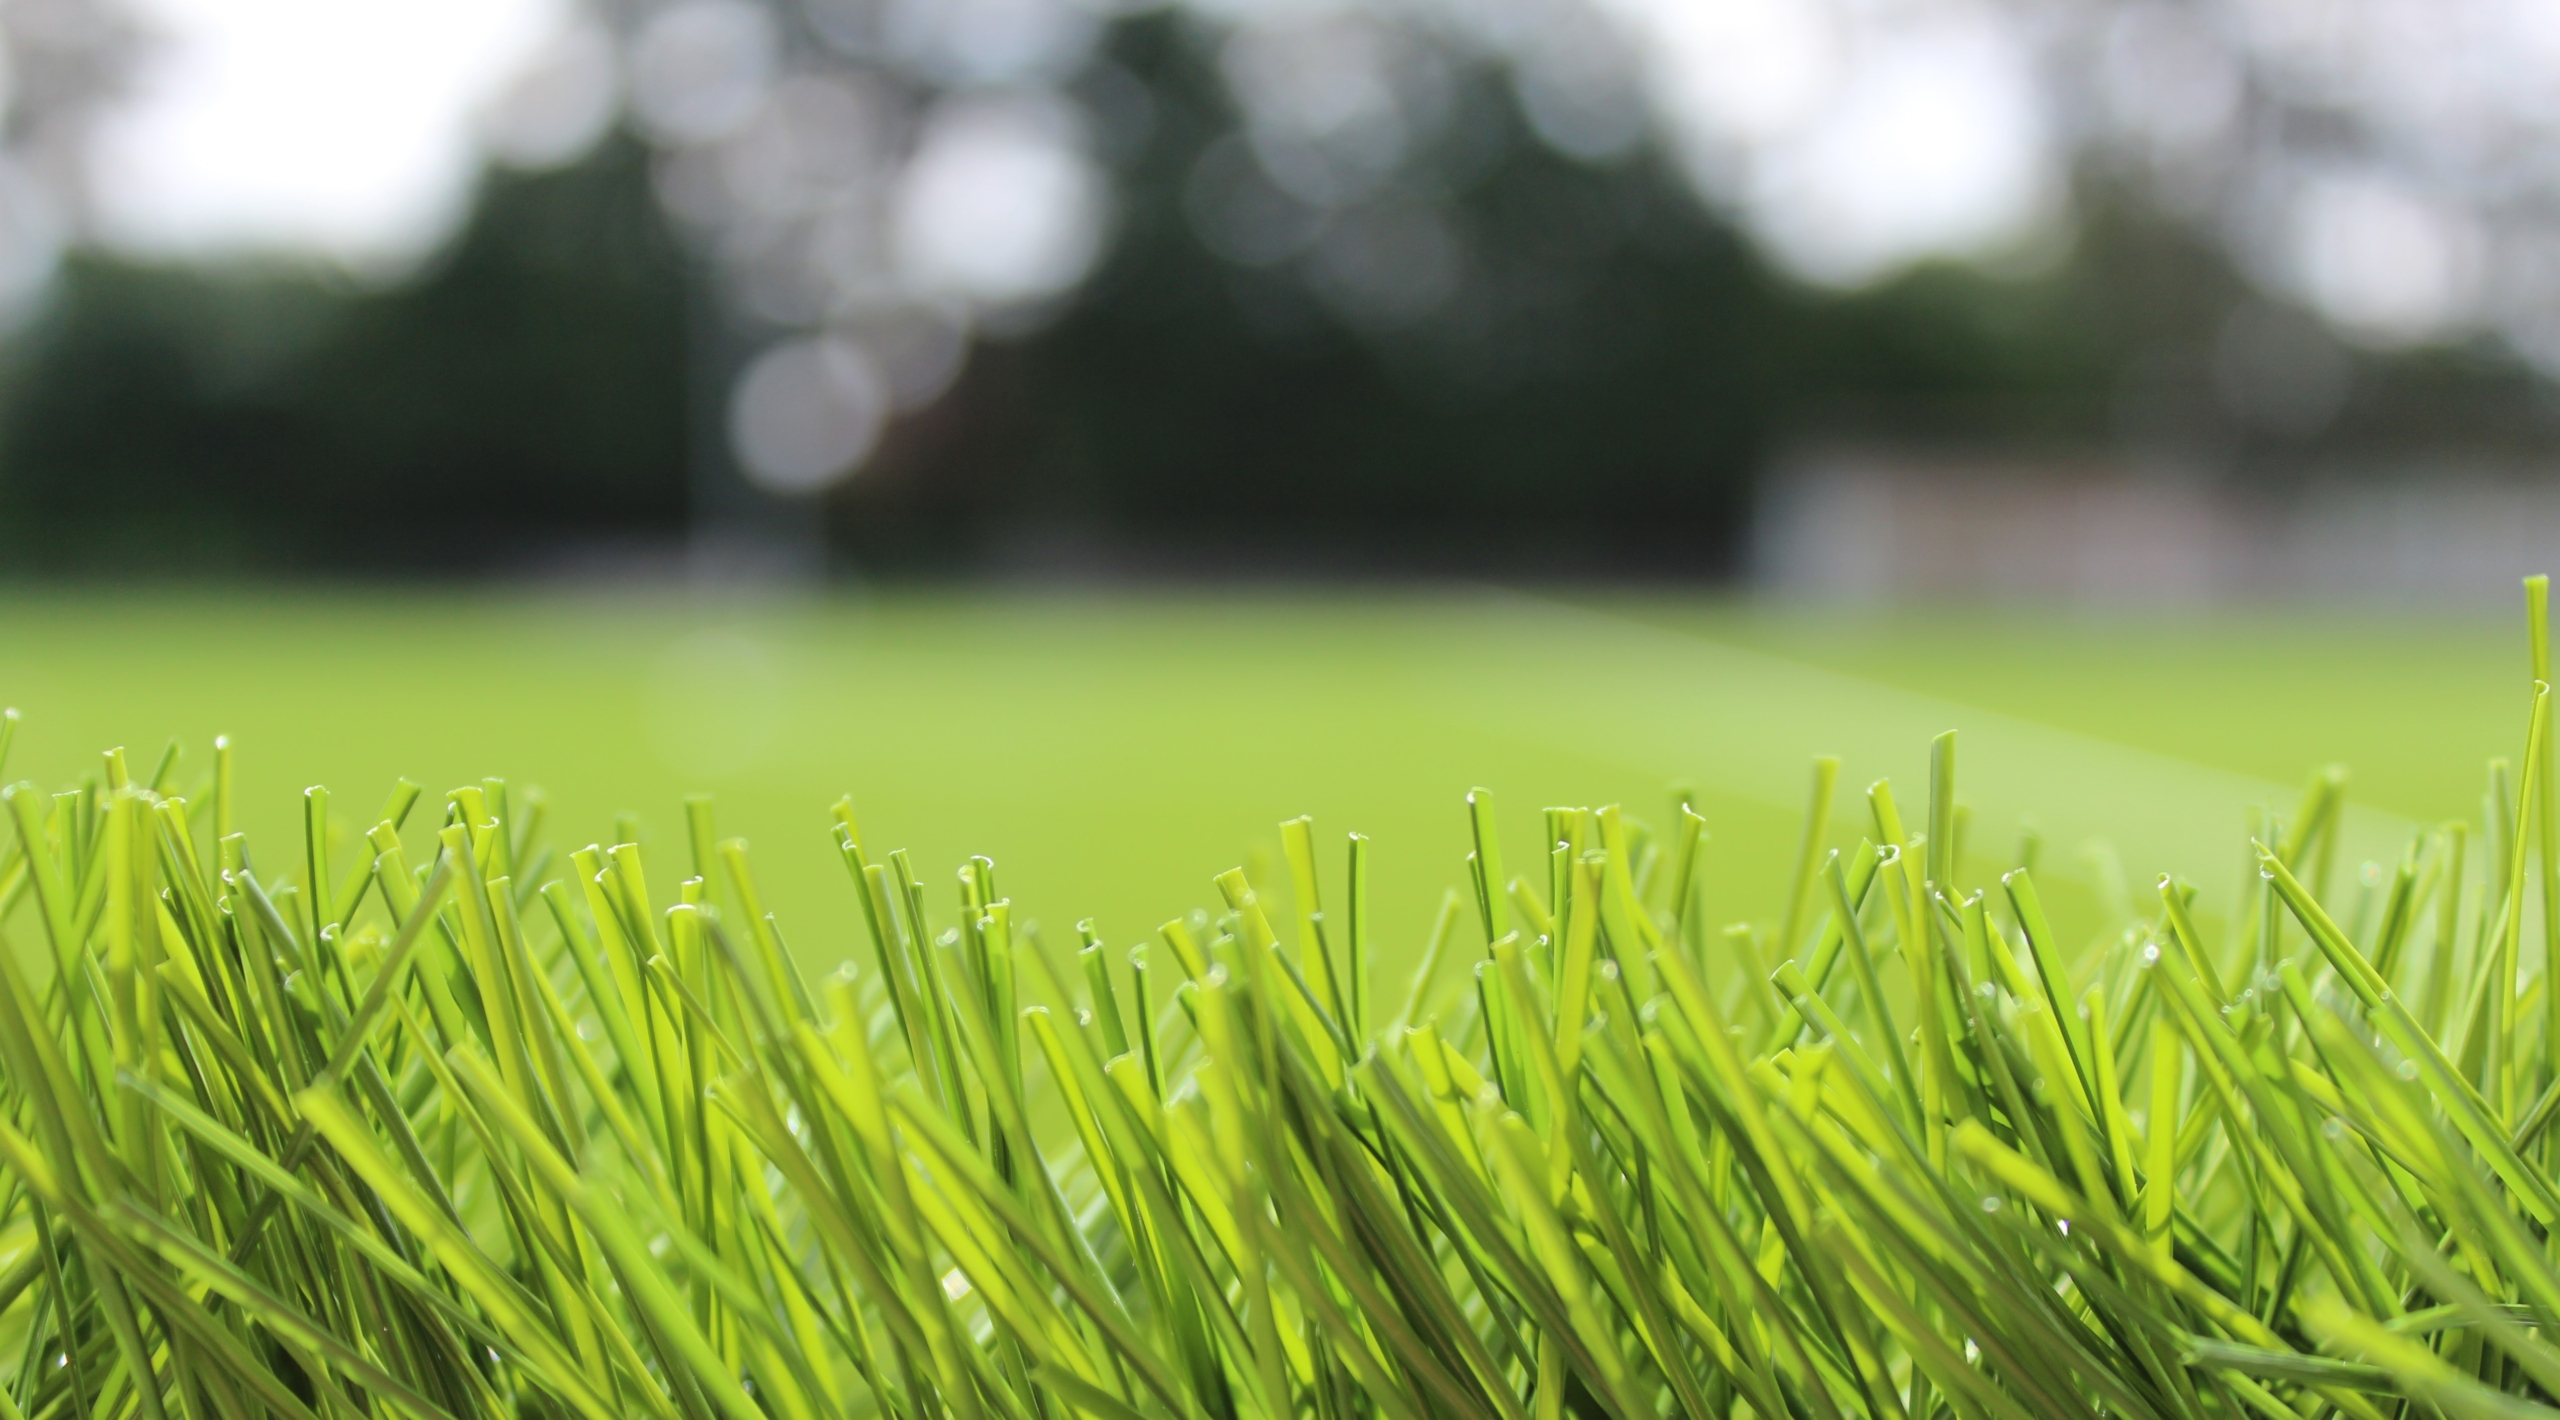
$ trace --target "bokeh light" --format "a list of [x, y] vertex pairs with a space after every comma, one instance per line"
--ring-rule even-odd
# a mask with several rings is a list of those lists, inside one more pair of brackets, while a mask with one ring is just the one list
[[967, 97], [946, 100], [927, 117], [922, 135], [894, 196], [898, 269], [914, 290], [989, 308], [1001, 308], [1057, 295], [1084, 275], [1099, 248], [1103, 201], [1098, 177], [1082, 150], [1073, 113], [1055, 102]]
[[889, 411], [889, 393], [867, 352], [842, 336], [800, 337], [769, 347], [751, 362], [737, 383], [730, 403], [730, 434], [740, 466], [753, 483], [779, 495], [816, 492], [860, 465], [875, 445]]

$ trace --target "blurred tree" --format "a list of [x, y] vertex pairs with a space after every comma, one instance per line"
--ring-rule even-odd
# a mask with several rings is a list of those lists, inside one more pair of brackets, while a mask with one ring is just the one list
[[[1499, 73], [1455, 73], [1449, 100], [1466, 111], [1396, 201], [1342, 209], [1294, 245], [1240, 254], [1203, 215], [1203, 186], [1239, 127], [1213, 51], [1181, 16], [1158, 11], [1113, 26], [1092, 107], [1141, 112], [1114, 141], [1116, 231], [1095, 279], [1007, 332], [982, 334], [955, 388], [892, 426], [876, 458], [822, 501], [781, 505], [789, 516], [821, 519], [842, 566], [871, 575], [1001, 570], [1719, 574], [1735, 567], [1756, 476], [1774, 459], [1821, 439], [2067, 450], [2159, 448], [2205, 476], [2260, 480], [2450, 447], [2546, 457], [2560, 447], [2546, 385], [2487, 343], [2384, 355], [2356, 351], [2251, 292], [2217, 244], [2092, 174], [2081, 182], [2076, 236], [2029, 271], [1927, 265], [1861, 293], [1816, 291], [1777, 275], [1643, 148], [1610, 163], [1571, 163], [1530, 138]], [[567, 170], [491, 177], [475, 217], [442, 258], [402, 287], [371, 291], [308, 269], [163, 269], [79, 256], [14, 349], [0, 392], [0, 550], [16, 569], [491, 568], [633, 547], [668, 554], [705, 514], [705, 462], [723, 449], [721, 284], [679, 251], [657, 211], [648, 154], [619, 138]]]
[[831, 496], [836, 543], [870, 568], [995, 563], [1120, 574], [1189, 569], [1726, 574], [1736, 567], [1755, 476], [1794, 446], [1825, 439], [2087, 452], [2133, 446], [2210, 476], [2248, 480], [2426, 448], [2560, 449], [2540, 380], [2491, 345], [2361, 357], [2310, 331], [2351, 389], [2312, 423], [2256, 428], [2216, 385], [2216, 342], [2255, 298], [2219, 246], [2100, 175], [2083, 180], [2075, 238], [2031, 269], [2002, 274], [1940, 262], [1851, 294], [1806, 288], [1774, 272], [1651, 157], [1593, 166], [1565, 161], [1527, 137], [1495, 74], [1471, 76], [1465, 155], [1435, 214], [1458, 241], [1460, 274], [1449, 296], [1408, 319], [1382, 323], [1326, 287], [1321, 250], [1248, 266], [1214, 254], [1199, 232], [1196, 178], [1238, 120], [1210, 59], [1176, 16], [1122, 24], [1108, 54], [1152, 96], [1151, 140], [1122, 164], [1119, 234], [1105, 268], [1055, 324], [1034, 337], [980, 351], [942, 405], [899, 426], [871, 466]]
[[474, 568], [623, 539], [672, 540], [686, 516], [686, 320], [679, 258], [659, 224], [637, 146], [614, 142], [574, 167], [539, 175], [493, 174], [473, 220], [440, 260], [404, 286], [371, 292], [314, 270], [159, 268], [82, 255], [68, 265], [48, 307], [19, 342], [0, 415], [0, 543], [21, 568]]
[[1153, 139], [1123, 167], [1117, 240], [1106, 268], [1053, 327], [1007, 348], [982, 349], [945, 405], [899, 428], [873, 465], [835, 495], [838, 538], [863, 563], [974, 555], [1208, 570], [1228, 562], [1379, 569], [1480, 569], [1522, 565], [1716, 569], [1743, 508], [1767, 391], [1753, 352], [1777, 314], [1774, 289], [1739, 245], [1647, 166], [1580, 167], [1520, 138], [1498, 92], [1482, 81], [1470, 94], [1474, 174], [1434, 215], [1462, 243], [1456, 286], [1424, 311], [1384, 320], [1322, 290], [1311, 257], [1259, 269], [1235, 266], [1203, 245], [1189, 199], [1204, 153], [1234, 122], [1219, 85], [1178, 21], [1155, 17], [1122, 27], [1114, 56], [1153, 96]]

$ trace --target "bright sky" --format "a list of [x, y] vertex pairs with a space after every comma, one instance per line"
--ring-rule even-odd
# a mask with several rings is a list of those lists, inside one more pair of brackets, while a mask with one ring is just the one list
[[[105, 125], [94, 175], [102, 237], [147, 255], [196, 256], [267, 250], [319, 250], [361, 267], [396, 270], [449, 232], [477, 167], [473, 116], [568, 23], [576, 0], [130, 0], [161, 41], [131, 105]], [[1944, 61], [1858, 71], [1875, 94], [1818, 125], [1855, 49], [1800, 0], [1611, 0], [1605, 6], [1661, 42], [1654, 88], [1676, 131], [1703, 143], [1775, 149], [1740, 193], [1732, 169], [1700, 175], [1808, 275], [1854, 282], [1924, 249], [1974, 247], [2040, 215], [2044, 132], [2026, 90], [2024, 61], [1991, 26], [1897, 35], [1882, 56], [1923, 50]], [[1772, 64], [1772, 45], [1795, 62]]]
[[100, 135], [94, 179], [103, 234], [121, 246], [152, 254], [198, 255], [274, 249], [321, 250], [360, 266], [396, 266], [431, 246], [458, 216], [477, 165], [473, 116], [565, 23], [569, 0], [136, 0], [135, 11], [161, 41], [130, 105]]

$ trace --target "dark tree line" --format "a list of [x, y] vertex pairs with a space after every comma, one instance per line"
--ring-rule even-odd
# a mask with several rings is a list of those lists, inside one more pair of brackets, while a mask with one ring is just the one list
[[[896, 427], [872, 465], [814, 509], [841, 564], [886, 575], [1048, 567], [1116, 573], [1308, 570], [1716, 575], [1733, 569], [1756, 475], [1801, 440], [1838, 438], [2076, 450], [2163, 441], [2234, 477], [2266, 478], [2379, 448], [2454, 438], [2537, 452], [2556, 442], [2542, 385], [2477, 350], [2357, 358], [2346, 414], [2321, 431], [2267, 435], [2217, 407], [2207, 372], [2213, 333], [2247, 291], [2211, 247], [2084, 180], [2081, 231], [2063, 263], [2028, 277], [1932, 266], [1852, 296], [1810, 291], [1777, 276], [1649, 157], [1599, 169], [1558, 160], [1522, 134], [1488, 75], [1469, 94], [1480, 153], [1446, 207], [1469, 276], [1439, 311], [1389, 331], [1345, 321], [1288, 268], [1246, 271], [1204, 248], [1184, 211], [1184, 185], [1203, 147], [1234, 125], [1202, 53], [1172, 20], [1123, 23], [1112, 56], [1151, 96], [1150, 138], [1122, 161], [1117, 239], [1092, 282], [1036, 333], [982, 342], [954, 390]], [[685, 534], [696, 462], [718, 408], [688, 375], [688, 341], [710, 303], [652, 204], [644, 154], [615, 141], [572, 169], [491, 176], [470, 225], [424, 274], [379, 292], [307, 271], [156, 269], [89, 255], [71, 262], [46, 312], [16, 342], [0, 392], [0, 553], [13, 568], [64, 571], [510, 568], [611, 547], [671, 547]]]

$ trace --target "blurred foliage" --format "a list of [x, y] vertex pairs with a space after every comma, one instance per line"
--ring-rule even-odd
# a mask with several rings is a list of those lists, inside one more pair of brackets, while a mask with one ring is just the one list
[[654, 215], [637, 146], [615, 143], [567, 172], [491, 178], [473, 221], [431, 268], [392, 290], [368, 290], [339, 275], [276, 266], [207, 270], [78, 258], [66, 268], [50, 309], [19, 343], [0, 429], [0, 535], [17, 565], [53, 568], [470, 567], [573, 540], [662, 535], [684, 517], [685, 299], [677, 255]]
[[1185, 212], [1185, 183], [1205, 147], [1237, 125], [1221, 87], [1174, 21], [1125, 25], [1114, 56], [1154, 97], [1154, 138], [1123, 173], [1120, 233], [1110, 261], [1071, 313], [1034, 341], [987, 352], [954, 398], [902, 430], [875, 466], [839, 497], [837, 535], [874, 565], [913, 550], [1142, 566], [1268, 557], [1355, 570], [1402, 567], [1718, 572], [1730, 566], [1755, 471], [1797, 429], [1872, 408], [1899, 424], [1919, 405], [2005, 403], [1990, 426], [2061, 417], [2083, 435], [2132, 330], [2072, 273], [2017, 284], [1944, 268], [1853, 297], [1805, 291], [1776, 276], [1650, 159], [1597, 168], [1563, 161], [1527, 136], [1489, 75], [1461, 97], [1476, 176], [1448, 200], [1470, 275], [1449, 304], [1399, 329], [1361, 329], [1338, 318], [1288, 269], [1242, 270], [1200, 243]]
[[[1527, 136], [1494, 75], [1461, 83], [1463, 177], [1444, 198], [1468, 274], [1450, 301], [1399, 325], [1344, 319], [1291, 264], [1245, 270], [1204, 247], [1185, 212], [1185, 185], [1203, 150], [1238, 123], [1198, 37], [1162, 13], [1118, 25], [1110, 70], [1143, 86], [1146, 115], [1116, 159], [1120, 209], [1112, 252], [1095, 280], [1036, 329], [981, 340], [956, 388], [895, 427], [874, 462], [826, 501], [829, 546], [866, 572], [1264, 568], [1718, 574], [1735, 565], [1754, 480], [1775, 458], [1820, 439], [2074, 453], [2144, 445], [2221, 476], [2261, 479], [2452, 445], [2510, 455], [2558, 445], [2547, 387], [2512, 362], [2470, 349], [2352, 357], [2352, 398], [2323, 431], [2274, 435], [2233, 418], [2213, 391], [2213, 340], [2249, 288], [2212, 246], [2085, 175], [2072, 240], [2019, 272], [1928, 266], [1861, 293], [1810, 291], [1771, 272], [1651, 156], [1598, 168], [1560, 160]], [[619, 140], [563, 172], [492, 176], [475, 217], [441, 261], [405, 285], [377, 291], [302, 269], [156, 269], [87, 256], [68, 268], [51, 308], [17, 343], [0, 413], [0, 546], [20, 568], [492, 567], [678, 544], [690, 507], [720, 507], [718, 404], [692, 392], [718, 388], [735, 342], [707, 336], [717, 302], [658, 217], [638, 147]]]

